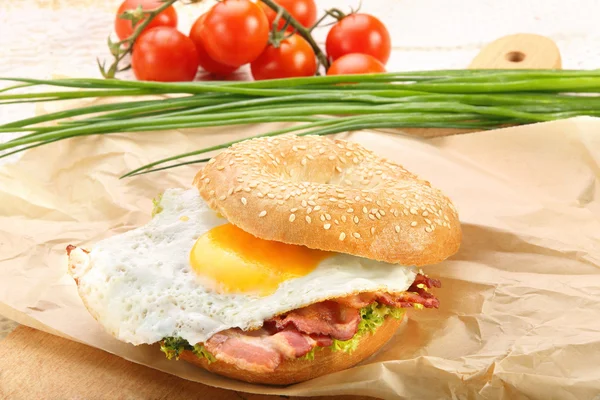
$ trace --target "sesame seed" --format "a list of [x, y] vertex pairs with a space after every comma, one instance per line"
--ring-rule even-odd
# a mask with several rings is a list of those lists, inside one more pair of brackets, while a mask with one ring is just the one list
[[352, 208], [348, 208], [347, 211], [349, 213], [353, 213], [354, 211], [354, 209]]
[[428, 225], [426, 228], [425, 226], [425, 231], [429, 233], [433, 231], [432, 230]]
[[414, 207], [410, 209], [410, 213], [414, 215], [417, 215], [418, 211], [417, 208]]
[[341, 218], [342, 222], [346, 222], [347, 220], [346, 216], [344, 215], [342, 215]]
[[375, 220], [375, 216], [372, 214], [370, 214], [368, 215], [369, 219], [374, 220]]
[[362, 212], [363, 210], [363, 213], [367, 214], [368, 212], [368, 211], [367, 207], [363, 207]]
[[341, 173], [342, 171], [342, 170], [339, 166], [335, 166], [337, 167], [335, 168], [337, 172]]
[[211, 195], [211, 197], [215, 195], [215, 191], [214, 190], [210, 190], [209, 195], [210, 197]]
[[339, 236], [339, 240], [342, 241], [346, 238], [346, 234], [343, 232], [341, 232]]
[[422, 214], [423, 217], [427, 217], [429, 215], [428, 211], [424, 211]]
[[271, 199], [274, 199], [275, 198], [275, 194], [270, 193], [266, 195], [268, 196], [267, 197]]
[[325, 217], [327, 220], [331, 220], [331, 215], [327, 213], [326, 212]]
[[356, 215], [354, 218], [355, 219], [353, 219], [356, 224], [360, 223], [359, 222], [359, 219]]
[[320, 216], [320, 220], [324, 222], [325, 221], [325, 217], [326, 216], [322, 215]]
[[312, 208], [310, 207], [308, 207], [306, 213], [309, 214], [312, 212]]
[[417, 222], [416, 221], [412, 221], [414, 222], [411, 222], [411, 226], [413, 227], [417, 226]]
[[398, 233], [400, 233], [400, 229], [401, 230], [399, 225], [396, 225], [395, 227], [395, 231]]
[[328, 159], [331, 161], [335, 160], [335, 156], [331, 155], [333, 156], [329, 156]]
[[325, 230], [329, 230], [331, 226], [331, 224], [327, 223], [325, 224], [323, 225], [325, 226], [323, 226]]
[[302, 166], [306, 166], [307, 164], [307, 162], [306, 158], [304, 158], [301, 160], [301, 164]]
[[248, 204], [247, 203], [247, 201], [245, 197], [242, 197], [241, 199], [241, 203], [244, 205]]
[[362, 236], [357, 232], [355, 232], [354, 231], [353, 236], [358, 239], [359, 238]]
[[263, 217], [267, 215], [267, 211], [265, 210], [264, 210], [260, 212], [258, 216], [261, 217]]
[[205, 184], [209, 184], [210, 182], [210, 178], [205, 178], [204, 181]]
[[299, 209], [295, 207], [291, 209], [290, 210], [291, 213], [294, 213]]
[[381, 210], [379, 211], [382, 216], [386, 216], [384, 215], [386, 214], [384, 210]]
[[290, 214], [289, 220], [290, 222], [294, 222], [295, 218], [296, 218], [295, 214]]
[[221, 201], [222, 201], [226, 200], [227, 196], [225, 195], [221, 195], [223, 196], [220, 196], [218, 200]]
[[316, 205], [313, 209], [314, 212], [315, 210], [315, 212], [320, 210], [321, 208], [321, 207], [317, 205], [317, 207]]
[[306, 216], [305, 218], [306, 222], [310, 224], [311, 222], [312, 221], [310, 216]]
[[303, 208], [304, 207], [307, 207], [307, 202], [306, 200], [302, 200], [301, 204]]
[[375, 231], [375, 227], [371, 227], [370, 231], [372, 236], [373, 234], [374, 236]]
[[431, 220], [430, 220], [426, 218], [425, 217], [425, 222], [429, 225], [433, 224], [432, 223]]
[[217, 170], [221, 171], [225, 169], [225, 167], [221, 165], [219, 165], [218, 167], [217, 165]]
[[316, 206], [316, 202], [312, 201], [314, 200], [309, 200], [308, 203], [310, 206]]

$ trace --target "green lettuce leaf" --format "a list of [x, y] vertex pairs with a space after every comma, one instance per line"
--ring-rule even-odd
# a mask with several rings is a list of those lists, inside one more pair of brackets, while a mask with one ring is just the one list
[[206, 358], [209, 363], [216, 361], [215, 357], [205, 349], [205, 348], [202, 344], [198, 344], [192, 347], [187, 340], [176, 337], [167, 337], [162, 340], [161, 345], [161, 350], [166, 356], [168, 360], [174, 359], [172, 358], [179, 359], [180, 354], [185, 350], [189, 350], [193, 352], [197, 357], [202, 358]]
[[389, 316], [398, 319], [403, 317], [405, 310], [401, 308], [389, 307], [383, 304], [373, 303], [370, 305], [365, 307], [360, 310], [361, 320], [358, 326], [357, 333], [350, 339], [346, 341], [342, 341], [334, 339], [333, 344], [329, 347], [333, 351], [343, 351], [349, 353], [355, 351], [362, 337], [368, 334], [372, 334], [383, 324], [386, 317]]

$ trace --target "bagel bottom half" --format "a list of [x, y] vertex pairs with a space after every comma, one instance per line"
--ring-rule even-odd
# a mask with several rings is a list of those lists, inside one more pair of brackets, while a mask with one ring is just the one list
[[351, 353], [340, 351], [333, 351], [328, 348], [323, 348], [315, 352], [314, 359], [310, 360], [301, 358], [283, 361], [275, 371], [266, 373], [248, 371], [238, 368], [231, 364], [219, 360], [209, 363], [207, 359], [198, 357], [190, 350], [183, 351], [179, 358], [193, 364], [201, 367], [213, 373], [246, 382], [273, 385], [287, 385], [308, 380], [331, 373], [347, 369], [361, 362], [376, 352], [391, 339], [406, 317], [406, 312], [401, 319], [386, 317], [384, 323], [373, 333], [367, 334], [360, 338], [356, 350]]

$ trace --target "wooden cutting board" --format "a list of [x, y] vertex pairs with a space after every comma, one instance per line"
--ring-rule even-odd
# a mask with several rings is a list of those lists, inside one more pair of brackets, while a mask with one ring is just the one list
[[[185, 380], [130, 362], [100, 350], [67, 340], [26, 327], [19, 327], [0, 343], [0, 399], [14, 400], [27, 399], [173, 399], [271, 400], [279, 397], [243, 393], [214, 388]], [[551, 40], [541, 36], [528, 34], [518, 34], [501, 38], [485, 47], [473, 61], [468, 68], [512, 68], [517, 69], [530, 68], [561, 68], [561, 58], [558, 48]], [[441, 136], [449, 133], [443, 130], [411, 129], [411, 133], [423, 136]], [[337, 398], [351, 400], [364, 400], [368, 397], [347, 396]]]

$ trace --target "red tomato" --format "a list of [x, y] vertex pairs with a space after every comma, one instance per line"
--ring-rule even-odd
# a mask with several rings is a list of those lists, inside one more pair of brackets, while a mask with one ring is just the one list
[[351, 14], [335, 24], [329, 32], [326, 41], [326, 50], [329, 57], [334, 61], [339, 58], [347, 54], [356, 53], [368, 54], [376, 58], [384, 64], [388, 61], [391, 50], [391, 39], [388, 31], [381, 21], [373, 16], [366, 14]]
[[143, 33], [134, 44], [131, 63], [134, 74], [140, 80], [171, 82], [176, 81], [190, 81], [194, 79], [199, 66], [197, 50], [192, 40], [172, 27], [157, 27]]
[[385, 67], [380, 61], [370, 55], [354, 53], [355, 54], [349, 54], [341, 57], [332, 63], [326, 75], [342, 75], [359, 74], [382, 73], [386, 72]]
[[[162, 5], [161, 0], [125, 0], [118, 9], [115, 21], [115, 31], [120, 40], [123, 40], [131, 36], [133, 32], [133, 28], [130, 20], [123, 19], [119, 18], [126, 10], [134, 10], [141, 5], [143, 10], [150, 10], [155, 9]], [[156, 27], [161, 26], [177, 27], [177, 14], [174, 7], [170, 6], [155, 17], [143, 31]]]
[[189, 37], [194, 43], [198, 53], [200, 66], [206, 71], [219, 77], [224, 77], [234, 72], [237, 68], [237, 67], [225, 65], [214, 60], [209, 56], [206, 50], [203, 37], [204, 21], [206, 14], [201, 15], [193, 25], [191, 29]]
[[[276, 0], [276, 3], [285, 9], [294, 18], [302, 25], [305, 27], [312, 27], [315, 23], [317, 19], [317, 8], [314, 0]], [[266, 15], [269, 22], [270, 28], [277, 15], [272, 9], [260, 1], [259, 3]], [[282, 18], [278, 24], [278, 29], [281, 30], [285, 23], [285, 19]], [[293, 31], [294, 27], [288, 27], [288, 31]]]
[[278, 48], [269, 45], [259, 57], [255, 61], [251, 63], [251, 72], [255, 80], [275, 79], [292, 77], [307, 76], [314, 76], [317, 70], [317, 65], [314, 52], [309, 44], [305, 39], [295, 33], [290, 38], [283, 40]]
[[214, 60], [220, 63], [236, 67], [253, 61], [260, 55], [267, 45], [269, 37], [269, 26], [266, 16], [259, 6], [247, 0], [223, 0], [214, 6], [207, 14], [204, 21], [203, 39], [208, 55]]

